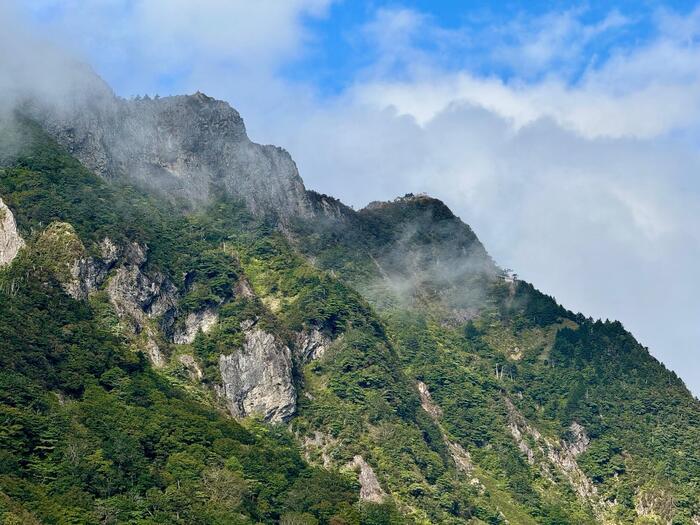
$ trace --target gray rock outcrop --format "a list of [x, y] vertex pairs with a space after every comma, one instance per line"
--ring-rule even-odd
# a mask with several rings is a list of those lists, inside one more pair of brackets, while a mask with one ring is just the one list
[[181, 328], [175, 330], [173, 337], [173, 342], [177, 344], [191, 344], [194, 340], [199, 332], [207, 333], [215, 326], [218, 321], [218, 314], [216, 310], [212, 308], [205, 308], [204, 310], [189, 313], [186, 318], [184, 324]]
[[575, 457], [585, 452], [590, 444], [590, 439], [587, 434], [584, 427], [574, 420], [569, 428], [569, 439], [563, 443], [570, 455]]
[[178, 300], [178, 290], [166, 276], [156, 271], [147, 272], [145, 268], [147, 247], [133, 242], [120, 248], [107, 237], [98, 245], [99, 255], [90, 255], [71, 224], [63, 222], [52, 222], [31, 246], [38, 263], [52, 274], [67, 294], [77, 300], [85, 300], [107, 282], [105, 289], [116, 314], [135, 335], [143, 334], [142, 347], [156, 367], [164, 366], [166, 361], [157, 342], [159, 336], [157, 327], [149, 323], [150, 319], [162, 318], [171, 319]]
[[572, 488], [580, 499], [590, 504], [597, 518], [604, 522], [606, 521], [606, 514], [612, 504], [605, 500], [598, 492], [596, 487], [579, 466], [575, 458], [586, 450], [590, 441], [583, 427], [574, 421], [568, 430], [572, 440], [554, 440], [543, 435], [522, 416], [510, 399], [506, 398], [505, 403], [508, 415], [508, 423], [509, 429], [518, 447], [525, 456], [530, 464], [538, 466], [543, 475], [552, 481], [555, 477], [555, 471], [567, 479]]
[[78, 300], [84, 300], [106, 280], [109, 272], [117, 262], [119, 253], [117, 246], [113, 244], [109, 238], [105, 238], [100, 244], [100, 258], [84, 256], [84, 254], [68, 263], [69, 267], [69, 278], [63, 282], [63, 287], [66, 292], [74, 298]]
[[316, 329], [305, 330], [297, 334], [295, 349], [297, 357], [302, 364], [321, 358], [325, 353], [332, 342], [329, 338]]
[[365, 461], [363, 457], [359, 455], [355, 455], [353, 459], [346, 467], [358, 472], [358, 480], [360, 484], [360, 500], [376, 503], [381, 503], [387, 495], [381, 487], [374, 471], [370, 465]]
[[417, 385], [422, 407], [431, 417], [436, 423], [443, 414], [442, 410], [433, 400], [427, 385], [423, 381], [418, 381]]
[[159, 272], [145, 272], [147, 248], [137, 243], [130, 243], [122, 251], [119, 266], [111, 273], [106, 289], [110, 302], [118, 316], [125, 322], [135, 334], [143, 334], [145, 338], [145, 350], [153, 365], [158, 368], [166, 365], [166, 359], [158, 343], [158, 332], [148, 321], [155, 318], [171, 319], [177, 304], [178, 292], [176, 287], [166, 276]]
[[216, 192], [224, 190], [234, 197], [242, 199], [255, 214], [273, 213], [281, 218], [310, 216], [314, 210], [291, 156], [281, 148], [253, 143], [247, 136], [243, 120], [237, 111], [227, 104], [198, 92], [194, 95], [125, 100], [99, 89], [93, 98], [86, 95], [75, 110], [42, 110], [37, 116], [49, 133], [93, 172], [107, 178], [125, 178], [174, 198], [183, 198], [193, 203], [203, 202]]
[[11, 211], [0, 198], [0, 267], [8, 265], [12, 262], [21, 248], [25, 245], [24, 241], [18, 232], [14, 216]]
[[221, 355], [219, 362], [222, 383], [218, 393], [225, 399], [230, 412], [235, 417], [244, 417], [250, 415], [257, 415], [270, 422], [286, 421], [296, 410], [296, 392], [293, 384], [291, 350], [272, 335], [259, 328], [253, 322], [241, 323], [245, 336], [245, 342], [242, 349], [236, 351], [229, 355]]
[[146, 262], [146, 248], [136, 243], [131, 243], [125, 248], [122, 260], [122, 265], [115, 270], [107, 285], [107, 292], [111, 302], [120, 317], [131, 321], [135, 332], [139, 334], [147, 319], [158, 317], [175, 308], [177, 299], [177, 290], [174, 284], [165, 276], [159, 272], [146, 273], [143, 268]]

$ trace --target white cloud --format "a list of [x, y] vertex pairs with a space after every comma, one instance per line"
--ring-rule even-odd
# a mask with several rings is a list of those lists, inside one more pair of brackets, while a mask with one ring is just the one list
[[[354, 94], [362, 104], [373, 104], [380, 108], [394, 106], [399, 113], [414, 116], [421, 125], [455, 103], [465, 103], [485, 108], [511, 121], [516, 129], [543, 117], [552, 118], [562, 126], [589, 137], [627, 137], [650, 138], [694, 125], [700, 120], [700, 47], [694, 35], [700, 34], [700, 7], [688, 17], [680, 18], [667, 13], [660, 15], [658, 38], [642, 47], [616, 50], [610, 58], [601, 64], [591, 64], [572, 85], [569, 79], [567, 62], [580, 62], [585, 45], [602, 34], [629, 24], [626, 18], [614, 11], [600, 22], [584, 25], [573, 11], [551, 14], [526, 24], [522, 21], [516, 21], [480, 36], [490, 44], [494, 37], [507, 33], [512, 36], [506, 44], [495, 44], [486, 51], [489, 61], [513, 64], [516, 71], [551, 71], [539, 81], [527, 81], [528, 75], [521, 75], [506, 83], [498, 77], [486, 77], [467, 71], [441, 68], [442, 59], [416, 48], [420, 34], [455, 42], [462, 31], [444, 31], [433, 26], [429, 18], [404, 9], [381, 11], [374, 22], [368, 24], [368, 35], [375, 38], [382, 57], [354, 88]], [[387, 75], [387, 62], [404, 66], [402, 75], [398, 78]]]
[[87, 91], [111, 94], [110, 89], [98, 79], [88, 65], [75, 59], [73, 56], [23, 26], [20, 14], [10, 5], [0, 3], [0, 94], [0, 119], [8, 118], [7, 112], [15, 108], [17, 104], [30, 99], [39, 100], [51, 105], [56, 109], [60, 109], [78, 99]]
[[22, 6], [23, 10], [33, 14], [35, 18], [46, 19], [43, 25], [51, 31], [56, 41], [70, 44], [99, 70], [109, 72], [109, 80], [119, 89], [128, 93], [154, 92], [164, 80], [172, 79], [174, 90], [181, 89], [197, 68], [209, 67], [213, 70], [223, 67], [240, 72], [270, 72], [284, 61], [298, 56], [309, 43], [310, 34], [304, 28], [303, 21], [309, 17], [319, 17], [325, 14], [331, 0], [198, 0], [102, 0], [86, 2], [80, 0], [37, 0]]
[[[378, 11], [375, 21], [353, 34], [372, 48], [373, 64], [358, 73], [354, 84], [334, 98], [319, 97], [313, 86], [285, 81], [276, 68], [304, 53], [311, 36], [303, 23], [304, 16], [323, 16], [329, 1], [259, 2], [177, 2], [179, 10], [165, 0], [81, 2], [42, 0], [60, 10], [53, 27], [60, 27], [63, 35], [80, 34], [77, 46], [116, 81], [123, 94], [152, 91], [166, 73], [176, 72], [172, 90], [201, 90], [228, 100], [244, 114], [253, 139], [283, 145], [292, 153], [308, 186], [337, 196], [354, 205], [424, 190], [442, 199], [471, 224], [500, 264], [512, 268], [569, 307], [595, 317], [619, 318], [652, 352], [681, 373], [696, 393], [700, 393], [700, 281], [695, 275], [700, 255], [700, 152], [695, 138], [700, 137], [700, 8], [684, 18], [663, 10], [656, 15], [657, 35], [642, 46], [614, 48], [608, 57], [580, 63], [592, 44], [635, 23], [615, 12], [597, 22], [586, 24], [575, 10], [528, 22], [524, 19], [474, 35], [466, 29], [443, 29], [425, 14], [405, 9]], [[486, 60], [506, 66], [513, 72], [508, 81], [478, 72]], [[468, 50], [491, 53], [474, 58]], [[461, 65], [450, 59], [456, 55], [465, 57]]]
[[[392, 105], [401, 114], [414, 116], [420, 124], [424, 124], [452, 105], [461, 103], [482, 107], [512, 122], [517, 129], [544, 117], [552, 118], [563, 127], [573, 130], [589, 138], [604, 137], [620, 138], [625, 137], [651, 138], [695, 125], [700, 119], [700, 65], [693, 78], [680, 80], [665, 75], [663, 71], [655, 74], [649, 71], [644, 74], [659, 80], [637, 89], [626, 88], [626, 93], [617, 93], [618, 85], [639, 86], [638, 82], [626, 77], [610, 79], [609, 65], [605, 70], [589, 73], [580, 85], [570, 86], [561, 80], [551, 79], [536, 84], [506, 83], [497, 78], [483, 78], [464, 72], [433, 72], [403, 81], [382, 80], [372, 81], [355, 86], [354, 94], [361, 103], [374, 105], [381, 109]], [[646, 62], [648, 70], [654, 67], [652, 61], [659, 50], [653, 49], [643, 57], [633, 56], [630, 60]], [[658, 58], [659, 69], [667, 69], [662, 56]], [[700, 48], [693, 53], [700, 64]]]
[[[585, 55], [584, 51], [587, 46], [608, 33], [628, 25], [630, 21], [617, 11], [612, 11], [601, 21], [587, 25], [580, 20], [582, 9], [573, 9], [562, 12], [552, 12], [534, 20], [517, 18], [503, 27], [492, 29], [489, 40], [494, 40], [492, 44], [492, 59], [506, 64], [521, 76], [536, 75], [556, 66], [560, 74], [576, 67]], [[511, 41], [504, 43], [500, 41], [505, 37]]]
[[[569, 307], [595, 317], [619, 319], [656, 355], [680, 373], [696, 393], [700, 392], [700, 330], [699, 281], [694, 275], [700, 256], [700, 160], [697, 143], [677, 139], [700, 132], [700, 43], [683, 40], [662, 28], [655, 40], [640, 48], [615, 51], [608, 61], [586, 71], [574, 85], [554, 75], [539, 81], [503, 81], [469, 72], [449, 70], [419, 49], [413, 54], [404, 33], [394, 49], [383, 34], [380, 48], [395, 54], [364, 75], [336, 101], [303, 108], [304, 118], [295, 120], [293, 129], [279, 128], [266, 134], [290, 147], [308, 184], [358, 205], [375, 198], [389, 198], [408, 191], [426, 191], [441, 198], [473, 226], [499, 263], [513, 268]], [[428, 19], [401, 12], [396, 26], [417, 32]], [[416, 60], [397, 77], [394, 66], [410, 56]]]

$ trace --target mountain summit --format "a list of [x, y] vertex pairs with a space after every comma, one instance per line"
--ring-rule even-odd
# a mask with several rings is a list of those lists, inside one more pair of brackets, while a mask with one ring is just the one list
[[202, 94], [123, 101], [97, 80], [98, 89], [62, 103], [38, 100], [24, 102], [0, 135], [7, 138], [0, 171], [0, 523], [280, 524], [493, 524], [700, 524], [700, 406], [677, 376], [652, 357], [619, 322], [600, 322], [570, 311], [495, 264], [474, 232], [437, 199], [411, 194], [354, 211], [332, 197], [306, 190], [288, 152], [249, 141], [240, 115], [227, 104]]
[[198, 92], [193, 95], [126, 100], [100, 92], [99, 96], [87, 97], [90, 103], [68, 110], [47, 112], [36, 116], [48, 132], [89, 170], [105, 178], [127, 180], [171, 199], [177, 199], [194, 204], [202, 204], [222, 191], [244, 200], [251, 211], [257, 214], [274, 214], [282, 218], [310, 216], [310, 203], [295, 164], [287, 152], [275, 146], [262, 146], [251, 142], [247, 136], [243, 120], [237, 111], [225, 102], [216, 100]]

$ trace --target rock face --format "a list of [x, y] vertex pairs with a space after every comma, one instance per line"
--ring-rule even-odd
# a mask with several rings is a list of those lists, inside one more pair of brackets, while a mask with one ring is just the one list
[[132, 331], [136, 334], [144, 333], [146, 353], [155, 367], [161, 367], [166, 364], [166, 360], [157, 341], [158, 337], [157, 332], [148, 322], [149, 319], [161, 318], [171, 319], [177, 303], [177, 288], [168, 278], [159, 272], [147, 273], [144, 268], [147, 259], [146, 254], [147, 248], [137, 243], [130, 243], [124, 248], [120, 258], [120, 264], [112, 273], [107, 284], [106, 289], [111, 303], [119, 317], [128, 323]]
[[360, 484], [360, 499], [364, 501], [368, 501], [376, 503], [381, 503], [384, 499], [386, 495], [380, 485], [376, 475], [371, 466], [366, 462], [362, 456], [356, 455], [353, 460], [346, 466], [358, 472], [358, 480]]
[[[442, 410], [433, 400], [427, 385], [419, 380], [417, 385], [422, 407], [430, 416], [437, 426], [441, 433], [442, 438], [449, 451], [457, 470], [466, 475], [472, 475], [474, 468], [471, 456], [467, 450], [462, 447], [459, 443], [449, 439], [440, 421], [443, 414]], [[472, 482], [481, 486], [480, 481], [476, 478], [472, 478]]]
[[136, 335], [143, 334], [143, 348], [156, 367], [164, 366], [166, 361], [157, 342], [159, 338], [157, 328], [147, 321], [157, 318], [171, 319], [177, 303], [178, 291], [172, 282], [159, 272], [146, 272], [145, 268], [147, 248], [137, 243], [132, 243], [120, 248], [106, 237], [99, 245], [99, 256], [90, 256], [72, 225], [62, 222], [52, 222], [31, 247], [41, 266], [49, 270], [67, 294], [77, 300], [85, 300], [107, 280], [106, 292], [116, 313]]
[[22, 238], [18, 233], [14, 217], [11, 211], [0, 198], [0, 267], [6, 266], [12, 262], [16, 256], [18, 252], [25, 244]]
[[563, 475], [569, 482], [572, 488], [580, 498], [589, 503], [594, 511], [597, 518], [604, 522], [606, 513], [610, 506], [598, 493], [595, 486], [578, 465], [576, 457], [586, 450], [590, 441], [583, 427], [575, 422], [570, 426], [569, 433], [573, 438], [569, 440], [553, 440], [542, 435], [536, 428], [529, 424], [511, 401], [506, 397], [505, 401], [509, 422], [509, 429], [517, 445], [530, 464], [537, 465], [544, 476], [550, 479], [554, 479], [554, 470]]
[[229, 355], [221, 355], [219, 362], [222, 384], [219, 392], [226, 400], [230, 413], [235, 417], [244, 417], [252, 414], [261, 416], [265, 421], [276, 422], [286, 421], [296, 410], [296, 392], [293, 384], [291, 352], [288, 347], [281, 343], [272, 335], [249, 322], [241, 324], [245, 334], [245, 343], [243, 348]]
[[146, 187], [157, 190], [171, 198], [180, 197], [194, 203], [206, 201], [213, 193], [224, 190], [233, 196], [244, 200], [254, 214], [273, 213], [283, 219], [293, 216], [310, 216], [314, 210], [294, 162], [286, 151], [278, 147], [255, 144], [248, 139], [243, 121], [238, 112], [225, 103], [201, 94], [126, 101], [99, 91], [93, 103], [84, 103], [80, 111], [43, 112], [40, 119], [47, 131], [93, 172], [107, 178], [128, 178]]
[[110, 300], [119, 316], [131, 321], [135, 332], [140, 333], [145, 323], [146, 319], [158, 317], [175, 308], [177, 296], [177, 288], [164, 275], [158, 272], [147, 273], [143, 270], [146, 260], [146, 248], [136, 243], [131, 243], [125, 248], [121, 266], [117, 268], [111, 277], [107, 286], [107, 290]]
[[147, 248], [137, 243], [132, 243], [120, 248], [107, 238], [100, 243], [100, 257], [88, 256], [85, 248], [72, 226], [67, 223], [54, 222], [42, 233], [34, 248], [68, 295], [77, 300], [84, 300], [107, 280], [106, 291], [117, 315], [129, 326], [134, 333], [144, 335], [144, 349], [154, 365], [160, 368], [167, 363], [157, 342], [159, 332], [147, 321], [162, 316], [167, 317], [175, 308], [177, 301], [177, 288], [160, 272], [147, 273], [144, 268]]
[[421, 381], [418, 381], [417, 385], [421, 401], [421, 405], [424, 410], [429, 414], [434, 421], [438, 421], [439, 418], [442, 417], [443, 413], [440, 407], [433, 402], [432, 397], [426, 384]]
[[218, 321], [218, 313], [213, 308], [207, 308], [197, 312], [188, 313], [184, 325], [180, 330], [176, 330], [173, 336], [173, 342], [177, 344], [191, 344], [194, 340], [199, 332], [207, 333], [215, 326]]
[[574, 420], [569, 429], [570, 439], [565, 442], [565, 447], [571, 455], [575, 457], [581, 454], [587, 450], [590, 443], [590, 439], [587, 434], [584, 427]]
[[74, 298], [80, 300], [87, 299], [90, 293], [96, 290], [106, 279], [110, 270], [114, 267], [118, 259], [119, 254], [118, 249], [109, 238], [105, 238], [100, 244], [100, 258], [81, 256], [69, 264], [69, 269], [70, 277], [63, 285], [66, 292]]
[[298, 359], [302, 364], [322, 357], [332, 342], [329, 338], [316, 329], [313, 329], [309, 331], [305, 330], [297, 335], [295, 348]]
[[[467, 450], [466, 450], [459, 444], [450, 440], [445, 440], [448, 449], [457, 469], [463, 473], [468, 475], [472, 474], [474, 467], [471, 456]], [[477, 478], [473, 478], [472, 481], [480, 482]]]

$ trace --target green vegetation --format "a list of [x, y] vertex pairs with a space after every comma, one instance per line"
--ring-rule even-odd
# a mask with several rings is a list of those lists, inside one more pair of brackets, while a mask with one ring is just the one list
[[[416, 523], [530, 524], [653, 523], [690, 524], [700, 513], [700, 407], [676, 376], [648, 354], [619, 323], [594, 321], [568, 311], [527, 283], [505, 280], [470, 229], [437, 200], [413, 195], [355, 213], [339, 205], [340, 217], [288, 225], [285, 236], [272, 218], [251, 217], [243, 205], [224, 196], [201, 210], [158, 199], [137, 188], [93, 176], [31, 123], [24, 123], [24, 152], [0, 170], [0, 195], [13, 211], [27, 246], [0, 275], [0, 523], [180, 523], [383, 524]], [[252, 418], [240, 422], [229, 418], [218, 400], [219, 356], [240, 351], [245, 338], [242, 322], [251, 320], [294, 350], [299, 334], [318, 331], [329, 344], [322, 358], [309, 362], [294, 357], [294, 381], [298, 396], [297, 412], [287, 425], [268, 425]], [[122, 250], [134, 243], [147, 248], [143, 272], [164, 274], [177, 291], [175, 311], [146, 320], [144, 332], [129, 330], [111, 303], [104, 283], [84, 301], [73, 300], [62, 289], [76, 258], [98, 257], [105, 237]], [[560, 450], [576, 442], [571, 423], [581, 424], [590, 440], [574, 457], [605, 509], [580, 493], [543, 449], [548, 442]], [[188, 344], [173, 344], [167, 332], [184, 328], [187, 316], [214, 311], [217, 323]], [[382, 503], [360, 502], [358, 477], [349, 465], [359, 455], [376, 473]], [[154, 332], [167, 363], [155, 369], [146, 356], [148, 330]], [[517, 416], [541, 437], [525, 433], [519, 446], [513, 428]], [[422, 409], [417, 381], [427, 384], [433, 405]], [[204, 376], [195, 378], [179, 357], [193, 356]], [[455, 445], [464, 451], [460, 468]]]
[[[470, 451], [487, 491], [488, 505], [506, 512], [510, 522], [527, 522], [518, 516], [520, 507], [539, 523], [587, 523], [599, 520], [587, 503], [577, 498], [560, 470], [550, 480], [537, 461], [530, 466], [510, 435], [506, 398], [513, 402], [522, 415], [552, 442], [572, 440], [568, 427], [575, 421], [583, 426], [592, 442], [577, 460], [600, 496], [610, 507], [605, 519], [629, 524], [644, 519], [687, 524], [700, 513], [700, 427], [700, 406], [677, 377], [647, 353], [619, 323], [595, 321], [567, 311], [553, 300], [523, 281], [510, 282], [490, 272], [477, 240], [438, 202], [425, 197], [406, 197], [361, 211], [351, 235], [341, 236], [342, 220], [322, 227], [302, 224], [299, 229], [309, 242], [299, 244], [325, 268], [336, 271], [350, 284], [363, 292], [379, 311], [406, 376], [426, 383], [442, 413], [442, 424], [452, 438]], [[386, 300], [396, 273], [412, 283], [410, 300]], [[439, 261], [449, 260], [460, 272], [440, 272]], [[645, 503], [649, 517], [639, 517], [635, 508]], [[441, 293], [435, 293], [436, 272], [438, 277]], [[454, 255], [455, 243], [461, 246], [460, 254]]]
[[[281, 430], [252, 424], [245, 428], [212, 409], [188, 398], [185, 393], [176, 389], [151, 369], [142, 354], [130, 352], [92, 313], [87, 305], [69, 298], [56, 287], [43, 285], [40, 275], [33, 275], [12, 299], [0, 301], [0, 409], [4, 423], [1, 430], [0, 491], [45, 523], [137, 522], [142, 523], [246, 523], [271, 520], [288, 511], [308, 512], [321, 518], [354, 513], [355, 485], [349, 478], [306, 466], [290, 436]], [[315, 497], [325, 505], [298, 497], [299, 484], [319, 480]], [[16, 261], [5, 280], [25, 271], [35, 262], [28, 258]]]
[[[0, 171], [0, 193], [17, 212], [18, 223], [30, 246], [0, 276], [0, 368], [0, 409], [4, 423], [0, 429], [0, 523], [250, 523], [260, 522], [317, 523], [391, 523], [397, 512], [388, 506], [357, 503], [358, 489], [354, 476], [313, 467], [305, 463], [291, 434], [280, 427], [267, 427], [250, 420], [244, 427], [224, 415], [217, 407], [202, 403], [169, 377], [153, 370], [142, 352], [133, 352], [107, 302], [99, 293], [89, 302], [75, 301], [63, 293], [55, 269], [57, 254], [82, 255], [84, 249], [97, 254], [97, 244], [107, 236], [117, 244], [134, 240], [149, 246], [149, 266], [164, 271], [182, 286], [184, 312], [230, 300], [241, 267], [223, 239], [243, 245], [261, 233], [237, 203], [220, 204], [208, 213], [188, 216], [129, 187], [108, 184], [92, 176], [30, 125], [26, 131], [30, 146], [14, 165]], [[224, 317], [249, 315], [239, 303], [229, 302]]]

